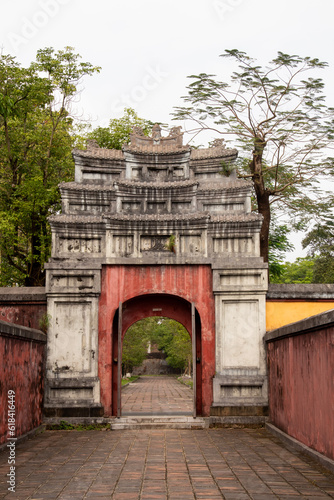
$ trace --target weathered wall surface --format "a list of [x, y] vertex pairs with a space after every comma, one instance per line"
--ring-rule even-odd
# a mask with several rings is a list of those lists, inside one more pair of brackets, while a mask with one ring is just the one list
[[329, 310], [334, 308], [334, 284], [270, 284], [269, 287], [266, 300], [266, 331], [269, 331]]
[[38, 329], [40, 328], [40, 321], [46, 313], [47, 309], [47, 301], [44, 287], [11, 287], [0, 287], [0, 320], [31, 328]]
[[334, 309], [318, 315], [273, 331], [266, 334], [268, 353], [270, 419], [272, 423], [287, 434], [293, 437], [309, 447], [334, 460], [334, 379], [333, 375], [334, 359]]
[[7, 440], [8, 422], [8, 390], [15, 391], [15, 437], [19, 437], [42, 424], [42, 412], [44, 377], [44, 352], [46, 340], [46, 335], [39, 331], [0, 321], [0, 406], [1, 410], [0, 429], [0, 445]]
[[[102, 274], [101, 294], [99, 306], [99, 375], [101, 383], [101, 402], [107, 415], [112, 413], [112, 326], [114, 317], [120, 301], [124, 303], [135, 297], [153, 294], [156, 302], [159, 294], [168, 294], [194, 303], [201, 319], [202, 353], [201, 363], [202, 375], [202, 403], [201, 414], [209, 415], [212, 398], [212, 379], [215, 369], [215, 336], [214, 299], [212, 291], [212, 275], [210, 266], [203, 265], [191, 266], [163, 266], [104, 266]], [[131, 315], [124, 311], [123, 326], [123, 335], [132, 323], [147, 316], [166, 316], [181, 322], [191, 332], [191, 319], [189, 311], [180, 307], [175, 307], [164, 298], [160, 303], [143, 303], [139, 308], [138, 304], [131, 310]]]

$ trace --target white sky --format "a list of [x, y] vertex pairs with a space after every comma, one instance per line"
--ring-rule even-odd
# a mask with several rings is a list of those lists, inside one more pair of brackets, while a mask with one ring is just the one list
[[[316, 57], [329, 63], [329, 68], [318, 73], [325, 80], [328, 103], [334, 107], [334, 0], [283, 0], [272, 2], [265, 0], [102, 0], [3, 0], [1, 7], [0, 32], [0, 43], [3, 52], [17, 56], [18, 61], [25, 65], [33, 61], [38, 49], [51, 46], [58, 50], [72, 45], [84, 60], [103, 67], [101, 73], [85, 79], [80, 99], [76, 106], [78, 114], [91, 121], [94, 127], [99, 125], [106, 126], [111, 118], [123, 116], [123, 107], [133, 107], [141, 117], [174, 125], [170, 115], [174, 106], [182, 104], [180, 97], [186, 94], [187, 76], [204, 72], [216, 74], [222, 79], [228, 79], [231, 69], [229, 60], [220, 58], [225, 49], [237, 48], [246, 52], [263, 64], [275, 57], [278, 51], [305, 56]], [[287, 257], [291, 260], [298, 254], [294, 253]]]

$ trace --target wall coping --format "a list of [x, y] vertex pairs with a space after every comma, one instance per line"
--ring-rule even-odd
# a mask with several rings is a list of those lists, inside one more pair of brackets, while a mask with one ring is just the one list
[[27, 327], [21, 326], [8, 322], [0, 320], [0, 336], [17, 337], [21, 339], [29, 340], [39, 342], [46, 343], [47, 339], [46, 334], [39, 330], [34, 329]]
[[268, 291], [266, 296], [267, 300], [279, 299], [288, 300], [309, 300], [330, 299], [334, 300], [334, 284], [269, 284]]
[[0, 302], [27, 301], [37, 301], [46, 302], [46, 291], [45, 287], [0, 287]]
[[[280, 299], [290, 300], [295, 299], [313, 300], [322, 299], [330, 299], [334, 300], [334, 284], [269, 284], [267, 295], [267, 300]], [[29, 300], [46, 301], [46, 291], [45, 287], [0, 287], [0, 301]]]
[[264, 337], [264, 341], [268, 342], [291, 336], [297, 335], [334, 326], [334, 309], [329, 310], [299, 321], [281, 327], [267, 332]]

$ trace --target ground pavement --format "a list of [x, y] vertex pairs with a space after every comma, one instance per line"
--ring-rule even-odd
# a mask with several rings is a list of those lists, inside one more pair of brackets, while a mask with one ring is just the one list
[[[334, 498], [334, 477], [310, 458], [284, 446], [277, 438], [261, 429], [210, 429], [196, 430], [166, 429], [103, 431], [46, 431], [18, 445], [16, 451], [16, 493], [7, 492], [8, 456], [7, 449], [0, 454], [0, 497], [11, 500], [36, 499], [53, 499], [72, 500], [87, 499], [142, 500], [155, 499], [186, 500], [191, 499], [212, 500], [224, 498], [228, 500], [306, 499], [315, 500]], [[152, 393], [158, 394], [155, 388]]]
[[138, 415], [166, 415], [170, 414], [177, 415], [191, 415], [193, 407], [193, 394], [189, 387], [177, 381], [175, 377], [167, 376], [143, 376], [134, 382], [122, 388], [122, 416], [135, 414]]

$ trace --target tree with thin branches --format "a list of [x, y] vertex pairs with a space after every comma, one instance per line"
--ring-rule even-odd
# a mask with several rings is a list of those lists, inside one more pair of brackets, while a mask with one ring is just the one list
[[[238, 70], [233, 72], [229, 82], [217, 80], [215, 75], [202, 73], [190, 76], [193, 81], [188, 87], [188, 95], [183, 98], [187, 105], [175, 108], [174, 119], [191, 119], [194, 124], [193, 133], [205, 129], [232, 136], [240, 151], [237, 162], [238, 176], [252, 181], [257, 208], [263, 217], [260, 239], [261, 256], [268, 262], [269, 236], [272, 206], [276, 205], [282, 213], [289, 214], [290, 224], [297, 228], [308, 223], [311, 217], [327, 212], [333, 200], [330, 194], [319, 190], [319, 180], [333, 177], [334, 170], [330, 150], [334, 135], [334, 109], [325, 104], [324, 83], [318, 76], [318, 71], [326, 67], [327, 63], [312, 58], [286, 54], [281, 52], [265, 67], [259, 66], [256, 61], [243, 52], [234, 49], [225, 51], [222, 58], [231, 57], [238, 66]], [[314, 71], [315, 77], [308, 75]]]

